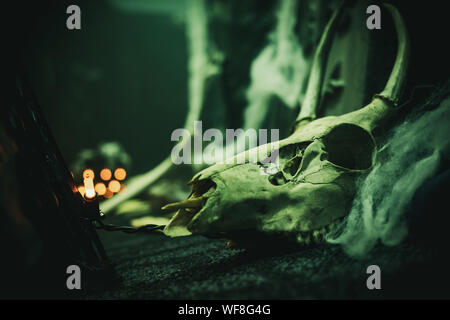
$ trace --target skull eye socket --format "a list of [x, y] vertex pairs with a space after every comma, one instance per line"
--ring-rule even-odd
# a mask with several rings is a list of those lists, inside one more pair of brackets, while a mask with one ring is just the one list
[[333, 128], [327, 135], [322, 138], [326, 151], [327, 151], [328, 161], [334, 164], [348, 169], [359, 170], [364, 170], [370, 168], [372, 165], [373, 154], [376, 148], [372, 136], [364, 129], [356, 125], [350, 124], [342, 124]]

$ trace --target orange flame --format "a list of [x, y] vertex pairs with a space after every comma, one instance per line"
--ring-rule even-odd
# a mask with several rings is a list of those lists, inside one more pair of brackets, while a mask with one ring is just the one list
[[106, 197], [107, 199], [112, 197], [113, 195], [113, 194], [109, 188], [108, 188], [105, 193], [104, 195], [105, 199]]
[[95, 186], [95, 191], [96, 191], [98, 195], [103, 196], [106, 192], [106, 187], [104, 183], [97, 183]]
[[108, 188], [114, 193], [116, 193], [120, 191], [121, 185], [119, 181], [115, 180], [111, 180], [108, 185]]
[[85, 187], [83, 186], [79, 186], [78, 188], [78, 192], [84, 197], [85, 191]]
[[93, 177], [88, 177], [84, 179], [85, 195], [86, 198], [89, 199], [93, 199], [96, 195], [96, 194], [93, 181]]
[[126, 170], [122, 168], [117, 168], [114, 173], [114, 176], [117, 180], [121, 180], [120, 181], [125, 179], [126, 177]]
[[85, 169], [83, 172], [83, 178], [85, 179], [90, 178], [94, 179], [95, 175], [93, 170], [91, 169]]
[[105, 168], [100, 171], [100, 176], [102, 180], [107, 181], [111, 179], [112, 175], [112, 173], [110, 169], [106, 168]]

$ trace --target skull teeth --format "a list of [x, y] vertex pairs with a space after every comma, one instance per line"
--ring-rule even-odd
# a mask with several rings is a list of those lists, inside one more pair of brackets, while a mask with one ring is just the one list
[[334, 222], [330, 224], [325, 226], [320, 229], [310, 231], [302, 232], [297, 236], [297, 242], [302, 245], [309, 245], [313, 243], [318, 244], [323, 243], [325, 239], [325, 236], [333, 229], [337, 226], [337, 222]]
[[313, 234], [313, 238], [314, 242], [319, 243], [322, 239], [322, 235], [321, 230], [317, 231], [314, 231]]
[[303, 245], [309, 245], [311, 243], [311, 239], [309, 234], [305, 233], [304, 234], [300, 234], [297, 238], [297, 242]]
[[312, 242], [310, 237], [308, 235], [305, 239], [304, 243], [306, 244], [304, 245], [310, 245], [311, 243]]

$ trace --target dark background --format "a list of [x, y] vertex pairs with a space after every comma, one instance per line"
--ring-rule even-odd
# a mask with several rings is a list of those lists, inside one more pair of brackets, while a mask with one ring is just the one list
[[[5, 52], [3, 77], [7, 82], [11, 72], [22, 68], [29, 79], [67, 162], [71, 162], [82, 149], [95, 147], [102, 141], [118, 140], [133, 157], [133, 174], [146, 171], [162, 160], [171, 151], [169, 137], [172, 130], [182, 126], [187, 108], [186, 44], [183, 23], [175, 23], [167, 15], [122, 12], [111, 6], [109, 1], [14, 1], [3, 8], [2, 26]], [[272, 252], [256, 253], [226, 249], [224, 241], [194, 237], [187, 239], [167, 239], [159, 236], [111, 234], [101, 233], [107, 251], [116, 263], [120, 282], [107, 289], [85, 294], [92, 298], [365, 298], [418, 297], [422, 298], [447, 297], [448, 261], [443, 258], [447, 217], [438, 214], [444, 212], [437, 201], [431, 209], [426, 205], [419, 208], [426, 216], [428, 231], [421, 236], [429, 240], [425, 246], [407, 243], [397, 248], [378, 248], [366, 260], [358, 261], [349, 258], [337, 247], [321, 247], [288, 253]], [[412, 57], [406, 97], [414, 96], [414, 103], [405, 106], [402, 112], [406, 114], [425, 99], [432, 89], [414, 90], [418, 85], [439, 86], [446, 82], [449, 74], [447, 39], [447, 14], [445, 2], [437, 1], [418, 2], [393, 1], [406, 20], [412, 43]], [[239, 53], [227, 65], [227, 72], [222, 84], [225, 93], [247, 86], [248, 78], [235, 76], [241, 60], [244, 75], [249, 63], [264, 43], [264, 39], [250, 33], [241, 35], [252, 47]], [[365, 268], [370, 263], [380, 264], [386, 275], [386, 290], [381, 294], [365, 290]], [[65, 10], [69, 4], [78, 4], [82, 10], [82, 30], [67, 31]], [[242, 2], [245, 7], [263, 15], [273, 9], [272, 1], [234, 1], [235, 8]], [[237, 104], [227, 111], [227, 122], [232, 124], [242, 109], [242, 99], [226, 97]], [[377, 66], [385, 62], [383, 55], [373, 54], [373, 78], [377, 77]], [[253, 30], [270, 30], [273, 22], [269, 19]], [[374, 42], [378, 45], [384, 41], [374, 30]], [[184, 10], [175, 6], [171, 10]]]
[[[176, 24], [166, 15], [122, 12], [107, 1], [19, 1], [15, 6], [14, 18], [8, 28], [9, 35], [19, 48], [20, 63], [25, 71], [51, 126], [57, 141], [69, 164], [82, 149], [95, 148], [103, 141], [119, 141], [133, 158], [135, 173], [149, 169], [163, 159], [171, 150], [170, 135], [173, 129], [182, 127], [187, 108], [186, 82], [186, 47], [183, 23]], [[66, 7], [71, 4], [77, 4], [81, 7], [82, 30], [71, 31], [66, 28]]]
[[[109, 1], [48, 1], [19, 1], [6, 5], [8, 14], [3, 18], [7, 58], [4, 60], [5, 66], [11, 66], [10, 61], [18, 58], [28, 77], [44, 110], [61, 149], [69, 164], [82, 149], [95, 148], [102, 141], [119, 141], [132, 156], [134, 173], [146, 171], [161, 161], [171, 151], [170, 134], [175, 128], [182, 127], [187, 109], [187, 46], [183, 23], [160, 11], [121, 11]], [[416, 85], [441, 83], [447, 79], [448, 71], [447, 51], [444, 43], [447, 30], [445, 6], [439, 1], [415, 2], [394, 1], [406, 20], [413, 46], [410, 73], [410, 88]], [[224, 81], [220, 84], [226, 94], [225, 99], [230, 107], [227, 117], [239, 118], [243, 108], [241, 100], [234, 100], [228, 96], [233, 94], [238, 95], [248, 84], [248, 68], [259, 49], [265, 42], [266, 33], [273, 27], [273, 20], [263, 18], [274, 9], [276, 1], [239, 1], [242, 11], [258, 13], [262, 18], [258, 25], [241, 26], [236, 18], [237, 25], [228, 32], [238, 33], [250, 43], [246, 45], [237, 45], [230, 42], [222, 27], [214, 25], [212, 31], [220, 46], [230, 51], [232, 59], [226, 61]], [[65, 27], [67, 15], [65, 10], [69, 4], [79, 4], [82, 12], [82, 30], [70, 31]], [[172, 14], [183, 14], [183, 1], [177, 1], [167, 9]], [[235, 127], [239, 127], [240, 123], [236, 120]], [[239, 6], [232, 1], [233, 8]], [[377, 38], [377, 30], [372, 35]]]
[[[66, 160], [70, 164], [82, 149], [93, 148], [106, 141], [118, 141], [133, 158], [132, 174], [148, 170], [161, 161], [171, 150], [170, 134], [176, 128], [182, 127], [187, 109], [187, 46], [183, 22], [176, 19], [177, 14], [181, 16], [185, 10], [183, 1], [176, 1], [169, 5], [161, 1], [152, 2], [161, 5], [166, 11], [157, 10], [158, 6], [151, 11], [122, 11], [110, 1], [16, 1], [5, 6], [2, 22], [4, 26], [6, 55], [4, 62], [6, 68], [20, 65], [25, 71], [42, 106]], [[231, 1], [232, 24], [227, 27], [213, 22], [211, 33], [220, 47], [229, 57], [224, 66], [224, 75], [219, 85], [224, 93], [222, 97], [207, 97], [207, 104], [217, 104], [224, 100], [228, 109], [225, 114], [216, 111], [202, 117], [219, 118], [236, 128], [242, 125], [240, 118], [245, 105], [242, 92], [249, 84], [248, 69], [253, 59], [265, 43], [267, 32], [272, 29], [274, 22], [271, 13], [277, 5], [275, 1]], [[412, 42], [412, 59], [409, 77], [409, 90], [418, 85], [435, 85], [446, 81], [449, 70], [445, 35], [447, 31], [445, 6], [439, 1], [417, 2], [393, 1], [405, 18]], [[79, 4], [82, 14], [82, 30], [71, 31], [66, 28], [66, 7], [71, 4]], [[390, 61], [378, 61], [386, 58], [380, 49], [370, 60], [375, 64], [389, 65]], [[379, 31], [372, 31], [374, 43], [382, 46], [383, 37]], [[259, 17], [250, 24], [242, 22], [252, 12]], [[380, 68], [373, 70], [373, 79], [378, 79]], [[230, 40], [230, 34], [246, 39]]]

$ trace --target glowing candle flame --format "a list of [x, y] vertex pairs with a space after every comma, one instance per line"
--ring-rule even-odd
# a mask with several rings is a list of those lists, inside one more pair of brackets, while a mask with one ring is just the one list
[[114, 194], [110, 191], [112, 190], [107, 189], [104, 195], [104, 197], [108, 199], [112, 197]]
[[113, 193], [116, 193], [120, 191], [121, 186], [120, 182], [116, 180], [113, 180], [109, 182], [108, 187]]
[[84, 197], [85, 191], [85, 187], [83, 186], [79, 186], [78, 188], [78, 192]]
[[112, 173], [110, 169], [106, 168], [105, 168], [100, 171], [100, 176], [102, 180], [107, 181], [111, 179], [112, 175]]
[[85, 194], [85, 198], [90, 199], [94, 198], [96, 195], [96, 194], [92, 177], [88, 177], [84, 179]]
[[89, 178], [90, 178], [94, 179], [95, 175], [93, 170], [91, 169], [85, 169], [83, 172], [83, 177], [84, 179]]
[[106, 193], [106, 187], [104, 183], [97, 183], [95, 186], [95, 190], [97, 193], [97, 194], [102, 196], [103, 195]]
[[118, 180], [124, 180], [126, 177], [126, 170], [122, 168], [117, 168], [114, 173], [114, 177]]

